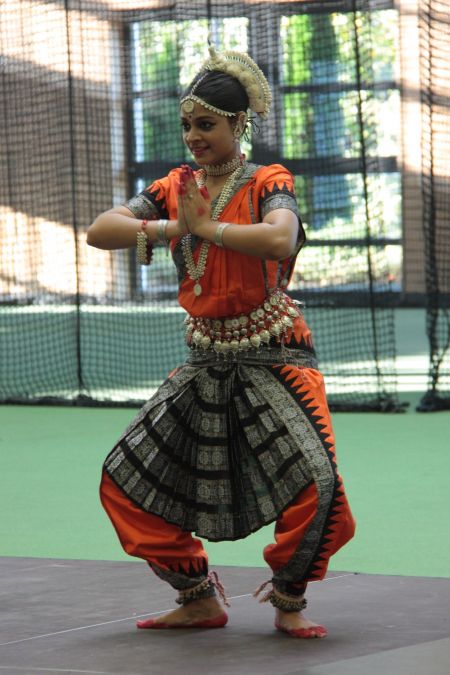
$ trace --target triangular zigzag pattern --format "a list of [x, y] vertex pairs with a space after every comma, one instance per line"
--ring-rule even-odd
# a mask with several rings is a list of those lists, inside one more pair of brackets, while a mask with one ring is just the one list
[[310, 580], [322, 579], [327, 568], [330, 556], [338, 550], [342, 544], [343, 528], [343, 522], [348, 523], [352, 521], [341, 477], [338, 475], [335, 453], [334, 435], [332, 429], [329, 413], [325, 398], [319, 400], [312, 394], [309, 383], [302, 369], [289, 365], [274, 368], [277, 378], [287, 386], [316, 431], [320, 439], [334, 472], [335, 478], [335, 485], [326, 520], [326, 524], [317, 547], [317, 552], [305, 576]]
[[154, 205], [156, 207], [161, 218], [165, 219], [169, 219], [169, 213], [168, 215], [167, 205], [164, 197], [157, 199], [160, 192], [160, 188], [157, 188], [153, 190], [148, 189], [143, 191], [143, 193]]

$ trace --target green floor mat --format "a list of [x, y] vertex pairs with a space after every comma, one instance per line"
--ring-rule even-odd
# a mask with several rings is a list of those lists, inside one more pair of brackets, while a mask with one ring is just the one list
[[[449, 413], [392, 415], [382, 414], [346, 414], [333, 416], [337, 440], [339, 466], [358, 525], [356, 538], [332, 559], [331, 568], [370, 573], [427, 576], [450, 576], [450, 542], [448, 536], [447, 514], [450, 510], [450, 496], [448, 462]], [[2, 461], [0, 492], [1, 521], [0, 530], [1, 554], [5, 556], [28, 556], [102, 560], [129, 559], [121, 550], [113, 530], [98, 501], [98, 486], [103, 458], [136, 412], [128, 409], [88, 409], [40, 407], [2, 406], [0, 410], [0, 454]], [[263, 566], [262, 549], [272, 538], [273, 526], [268, 526], [243, 541], [206, 544], [212, 564], [248, 566]]]

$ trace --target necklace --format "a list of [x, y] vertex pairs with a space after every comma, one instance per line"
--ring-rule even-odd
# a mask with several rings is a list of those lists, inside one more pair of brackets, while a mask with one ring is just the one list
[[217, 165], [205, 165], [204, 170], [208, 176], [220, 176], [225, 175], [233, 171], [239, 167], [243, 164], [243, 159], [240, 157], [235, 157], [235, 158], [225, 163]]
[[[189, 277], [195, 282], [193, 290], [197, 297], [201, 295], [202, 291], [202, 287], [199, 282], [204, 274], [206, 267], [208, 253], [211, 242], [203, 239], [200, 249], [198, 261], [199, 262], [195, 263], [191, 247], [191, 243], [192, 235], [189, 233], [182, 237], [181, 242], [182, 251]], [[212, 210], [211, 217], [212, 221], [217, 221], [230, 198], [235, 188], [235, 184], [245, 171], [246, 165], [239, 162], [239, 166], [234, 170], [225, 183], [223, 188]], [[197, 182], [200, 188], [206, 183], [207, 171], [202, 171], [201, 175], [197, 178]]]

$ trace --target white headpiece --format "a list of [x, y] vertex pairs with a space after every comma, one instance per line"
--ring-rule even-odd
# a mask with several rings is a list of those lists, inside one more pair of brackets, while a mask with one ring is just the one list
[[[249, 109], [264, 119], [268, 118], [272, 96], [268, 82], [262, 71], [248, 54], [232, 51], [227, 51], [220, 54], [215, 51], [214, 47], [210, 45], [209, 50], [210, 56], [204, 63], [201, 70], [223, 72], [237, 79], [245, 89], [249, 99]], [[196, 102], [218, 114], [232, 117], [236, 114], [215, 107], [205, 102], [194, 93], [203, 78], [202, 76], [195, 84], [190, 93], [182, 99], [180, 103], [182, 110], [188, 113], [192, 111]]]

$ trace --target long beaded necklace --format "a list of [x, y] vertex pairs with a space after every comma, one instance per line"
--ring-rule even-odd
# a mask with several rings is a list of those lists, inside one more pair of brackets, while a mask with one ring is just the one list
[[[197, 264], [195, 263], [191, 247], [191, 243], [192, 235], [189, 233], [182, 237], [181, 246], [189, 277], [195, 282], [193, 290], [197, 297], [201, 295], [203, 286], [199, 283], [205, 272], [208, 253], [211, 242], [207, 240], [203, 240], [201, 245]], [[219, 196], [211, 212], [211, 220], [217, 221], [233, 193], [237, 181], [242, 175], [246, 167], [245, 163], [238, 166], [231, 174], [225, 183]], [[197, 183], [199, 187], [205, 186], [207, 175], [206, 171], [202, 170], [197, 179]]]

